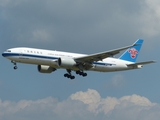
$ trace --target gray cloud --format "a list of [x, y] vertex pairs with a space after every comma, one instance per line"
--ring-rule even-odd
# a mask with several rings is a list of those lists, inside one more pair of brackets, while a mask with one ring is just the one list
[[58, 49], [63, 47], [63, 51], [64, 50], [72, 51], [74, 49], [77, 51], [92, 53], [110, 49], [123, 46], [125, 41], [126, 43], [125, 45], [131, 44], [135, 40], [141, 37], [151, 42], [147, 44], [151, 44], [158, 35], [159, 27], [154, 21], [159, 21], [158, 10], [159, 5], [156, 0], [152, 1], [148, 0], [138, 1], [129, 1], [129, 2], [125, 0], [121, 1], [94, 1], [68, 1], [60, 0], [62, 1], [46, 0], [33, 1], [27, 0], [28, 1], [14, 0], [16, 1], [8, 0], [1, 0], [0, 6], [2, 11], [1, 12], [1, 18], [2, 24], [1, 30], [3, 34], [2, 36], [2, 40], [10, 43], [15, 46], [15, 42], [18, 42], [18, 45], [22, 45], [40, 47], [52, 49]]
[[160, 116], [160, 105], [155, 103], [153, 103], [146, 98], [147, 97], [140, 96], [135, 94], [130, 96], [124, 96], [120, 98], [109, 97], [103, 98], [100, 95], [97, 91], [92, 89], [88, 89], [88, 91], [84, 92], [80, 91], [74, 94], [73, 94], [67, 99], [63, 101], [60, 101], [54, 98], [50, 97], [33, 101], [29, 100], [22, 100], [18, 102], [6, 101], [0, 101], [0, 119], [7, 120], [13, 119], [20, 120], [22, 119], [27, 120], [31, 119], [40, 120], [46, 119], [47, 120], [55, 119], [56, 120], [68, 119], [72, 120], [75, 119], [80, 120], [84, 120], [91, 119], [96, 120], [100, 119], [121, 120], [121, 119], [126, 120], [130, 119], [131, 120], [138, 120], [139, 118], [142, 120], [149, 120], [151, 119], [158, 120]]

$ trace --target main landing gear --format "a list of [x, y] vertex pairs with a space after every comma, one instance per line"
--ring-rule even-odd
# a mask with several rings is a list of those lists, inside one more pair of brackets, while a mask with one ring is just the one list
[[13, 62], [14, 66], [13, 68], [16, 70], [18, 68], [16, 62], [15, 61], [11, 61], [12, 64]]
[[64, 74], [64, 78], [65, 77], [72, 79], [75, 79], [75, 76], [72, 76], [71, 72], [72, 71], [67, 69], [67, 72], [69, 73]]
[[[67, 72], [69, 73], [64, 74], [64, 78], [65, 77], [72, 79], [76, 79], [74, 78], [76, 77], [71, 74], [71, 70], [67, 69]], [[85, 73], [82, 71], [76, 71], [76, 74], [78, 74], [84, 77], [87, 76], [87, 73]]]
[[82, 71], [76, 71], [76, 74], [78, 74], [84, 77], [87, 76], [87, 73], [85, 73]]

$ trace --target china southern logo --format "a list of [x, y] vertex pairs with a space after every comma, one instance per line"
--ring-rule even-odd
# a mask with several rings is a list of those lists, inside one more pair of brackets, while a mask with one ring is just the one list
[[136, 56], [138, 53], [138, 51], [134, 48], [131, 49], [127, 51], [129, 52], [132, 59], [136, 58]]

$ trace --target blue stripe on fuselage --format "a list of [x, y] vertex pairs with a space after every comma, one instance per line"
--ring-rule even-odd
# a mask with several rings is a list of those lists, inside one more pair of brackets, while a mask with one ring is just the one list
[[19, 57], [17, 56], [24, 57], [32, 57], [39, 58], [52, 59], [58, 59], [58, 57], [53, 57], [40, 55], [37, 55], [25, 54], [11, 53], [2, 53], [2, 56], [7, 57], [15, 56]]
[[[16, 57], [20, 56], [18, 57], [28, 57], [39, 58], [48, 59], [55, 60], [53, 59], [58, 59], [58, 57], [45, 56], [41, 55], [36, 55], [26, 54], [12, 53], [5, 52], [1, 54], [3, 55], [2, 56], [6, 57], [10, 57], [15, 56]], [[106, 63], [102, 62], [101, 62], [93, 62], [92, 64], [96, 65], [107, 66], [112, 66], [117, 64]]]
[[93, 64], [97, 65], [108, 66], [112, 66], [117, 64], [106, 63], [102, 62], [101, 62], [93, 62]]

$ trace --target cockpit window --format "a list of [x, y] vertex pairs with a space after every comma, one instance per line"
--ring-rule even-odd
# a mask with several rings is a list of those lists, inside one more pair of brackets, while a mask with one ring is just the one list
[[11, 52], [11, 50], [7, 50], [7, 52]]

